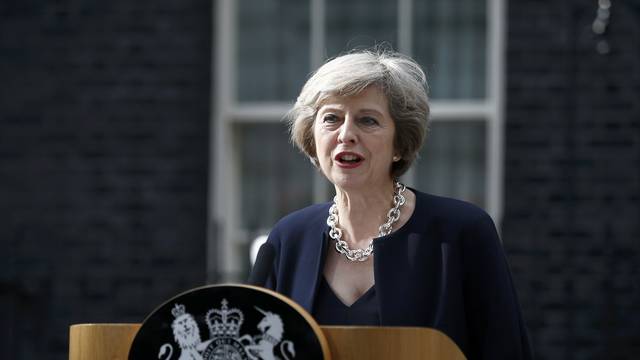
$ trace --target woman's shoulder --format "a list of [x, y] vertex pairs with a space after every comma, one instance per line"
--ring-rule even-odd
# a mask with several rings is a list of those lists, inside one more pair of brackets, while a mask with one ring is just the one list
[[493, 248], [499, 244], [499, 238], [494, 221], [486, 211], [476, 205], [461, 200], [419, 192], [416, 192], [416, 208], [420, 209], [421, 222], [424, 228], [434, 230], [443, 238], [462, 240], [462, 245], [471, 249], [476, 249], [479, 247], [489, 247]]
[[287, 233], [305, 231], [311, 228], [318, 227], [324, 227], [328, 215], [328, 211], [331, 203], [327, 202], [327, 203], [314, 204], [290, 213], [279, 220], [273, 227], [272, 232]]
[[432, 217], [436, 220], [457, 223], [461, 225], [475, 223], [484, 220], [491, 220], [491, 218], [485, 210], [476, 205], [466, 201], [442, 196], [435, 195], [411, 189], [416, 194], [416, 208], [420, 213], [420, 217]]

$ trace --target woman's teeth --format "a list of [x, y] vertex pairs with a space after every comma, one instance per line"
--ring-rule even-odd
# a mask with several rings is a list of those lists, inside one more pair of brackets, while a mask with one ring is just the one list
[[339, 160], [343, 162], [356, 162], [360, 161], [360, 158], [358, 156], [354, 155], [342, 155]]

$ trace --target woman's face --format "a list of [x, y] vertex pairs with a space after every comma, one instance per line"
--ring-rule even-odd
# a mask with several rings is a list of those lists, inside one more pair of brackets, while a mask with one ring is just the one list
[[374, 188], [388, 186], [391, 176], [391, 169], [394, 153], [394, 146], [395, 124], [389, 113], [387, 100], [383, 92], [376, 86], [370, 86], [357, 95], [346, 97], [332, 96], [324, 101], [318, 111], [314, 123], [313, 129], [316, 148], [316, 154], [320, 167], [327, 178], [335, 185], [344, 189], [367, 187]]

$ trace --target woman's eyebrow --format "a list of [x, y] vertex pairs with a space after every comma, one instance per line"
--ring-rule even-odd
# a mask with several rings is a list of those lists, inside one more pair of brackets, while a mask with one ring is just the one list
[[342, 106], [335, 104], [327, 104], [320, 107], [319, 111], [343, 111], [343, 106]]
[[[333, 111], [344, 112], [344, 107], [339, 105], [327, 104], [328, 105], [324, 105], [319, 108], [319, 112]], [[357, 113], [374, 113], [380, 116], [384, 115], [382, 114], [384, 113], [380, 110], [375, 108], [362, 108], [364, 109], [359, 109]]]
[[380, 110], [372, 108], [371, 108], [360, 109], [359, 113], [374, 113], [380, 116], [384, 115], [383, 114]]

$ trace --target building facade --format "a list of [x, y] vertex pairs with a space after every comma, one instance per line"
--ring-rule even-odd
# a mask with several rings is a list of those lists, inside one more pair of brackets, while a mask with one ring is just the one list
[[87, 322], [139, 322], [161, 302], [183, 290], [210, 282], [244, 279], [249, 268], [248, 248], [253, 239], [266, 233], [280, 216], [309, 203], [330, 200], [331, 188], [304, 157], [289, 144], [282, 119], [310, 72], [326, 59], [352, 49], [383, 43], [414, 57], [427, 71], [433, 108], [431, 130], [420, 160], [403, 180], [421, 190], [461, 198], [484, 207], [498, 223], [537, 359], [630, 359], [640, 352], [640, 45], [640, 2], [632, 0], [613, 2], [505, 0], [373, 0], [159, 1], [86, 3], [4, 1], [0, 8], [0, 75], [3, 85], [0, 100], [0, 212], [2, 216], [0, 264], [0, 349], [7, 359], [66, 359], [69, 324]]

